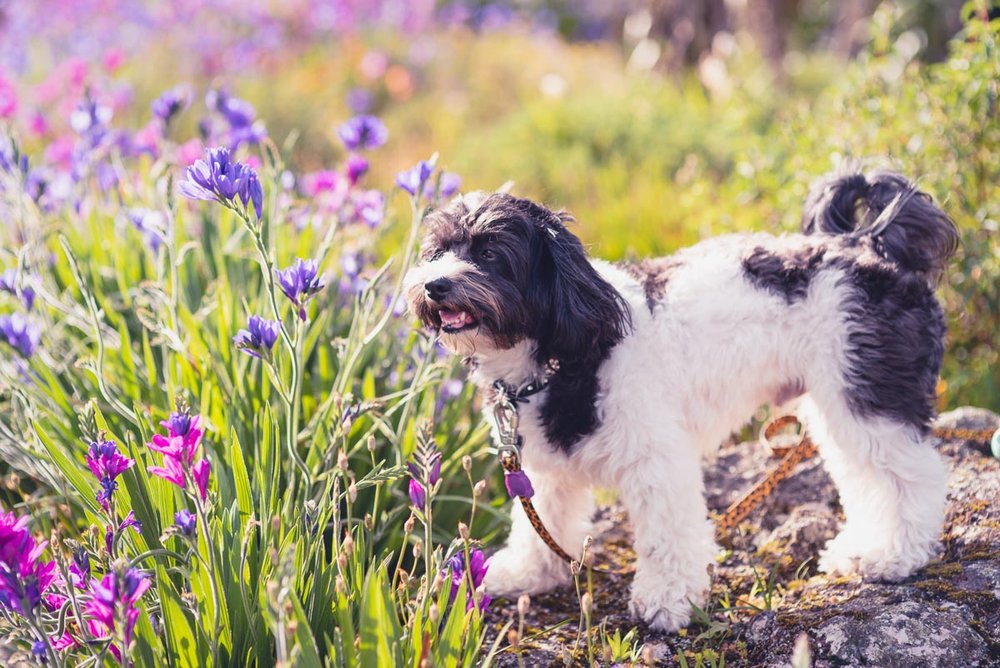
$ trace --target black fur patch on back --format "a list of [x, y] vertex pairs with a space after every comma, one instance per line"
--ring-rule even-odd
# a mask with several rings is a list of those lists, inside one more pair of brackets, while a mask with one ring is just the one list
[[848, 341], [847, 398], [852, 409], [863, 415], [879, 415], [916, 427], [926, 432], [935, 413], [936, 385], [942, 362], [946, 325], [942, 310], [924, 276], [903, 269], [868, 252], [863, 259], [836, 258], [835, 264], [846, 272], [846, 282], [855, 288], [854, 296], [843, 305], [852, 316]]
[[668, 283], [673, 272], [685, 263], [675, 257], [669, 256], [658, 258], [647, 259], [637, 262], [626, 262], [618, 264], [622, 269], [640, 283], [644, 291], [648, 309], [652, 313], [655, 307], [663, 298]]
[[757, 246], [742, 259], [743, 270], [749, 281], [757, 287], [782, 296], [790, 304], [806, 297], [811, 280], [821, 265], [826, 254], [826, 249], [821, 245], [781, 249]]

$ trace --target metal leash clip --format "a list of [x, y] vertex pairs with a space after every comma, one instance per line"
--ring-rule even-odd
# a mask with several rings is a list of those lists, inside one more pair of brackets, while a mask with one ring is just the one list
[[493, 412], [499, 435], [498, 455], [506, 470], [509, 462], [519, 464], [520, 458], [520, 451], [523, 441], [518, 431], [519, 427], [519, 417], [516, 407], [505, 391], [500, 390], [493, 408]]

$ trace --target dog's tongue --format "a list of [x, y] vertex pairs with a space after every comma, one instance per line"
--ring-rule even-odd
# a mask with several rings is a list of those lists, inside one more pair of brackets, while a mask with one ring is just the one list
[[458, 329], [472, 323], [472, 319], [467, 312], [462, 311], [440, 310], [439, 314], [441, 321], [443, 327]]

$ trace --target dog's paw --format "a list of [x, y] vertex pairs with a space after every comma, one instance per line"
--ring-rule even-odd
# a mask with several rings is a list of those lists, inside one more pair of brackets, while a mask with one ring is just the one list
[[820, 554], [818, 565], [819, 571], [832, 575], [858, 575], [867, 580], [895, 582], [907, 577], [927, 563], [931, 556], [933, 549], [933, 545], [912, 545], [908, 550], [900, 550], [892, 545], [884, 542], [875, 542], [859, 539], [856, 535], [844, 532], [831, 540]]
[[664, 589], [661, 582], [654, 582], [637, 574], [632, 586], [629, 608], [631, 615], [658, 630], [672, 632], [687, 625], [690, 621], [693, 605], [702, 606], [708, 593], [708, 577], [694, 579], [685, 587]]
[[541, 557], [535, 554], [527, 554], [523, 551], [508, 547], [500, 550], [492, 556], [484, 580], [486, 591], [492, 596], [510, 597], [525, 594], [533, 594], [543, 592], [569, 581], [570, 577], [568, 566], [560, 562], [554, 563], [552, 559]]

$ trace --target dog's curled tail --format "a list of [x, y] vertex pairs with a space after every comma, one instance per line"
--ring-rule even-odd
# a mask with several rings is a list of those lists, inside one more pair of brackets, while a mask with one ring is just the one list
[[940, 277], [947, 261], [957, 248], [959, 237], [955, 224], [933, 201], [930, 195], [918, 190], [913, 183], [897, 173], [881, 171], [865, 175], [857, 170], [825, 177], [814, 184], [806, 201], [802, 221], [802, 231], [806, 234], [821, 233], [873, 238], [875, 250], [885, 258], [908, 270], [924, 274], [932, 284]]

